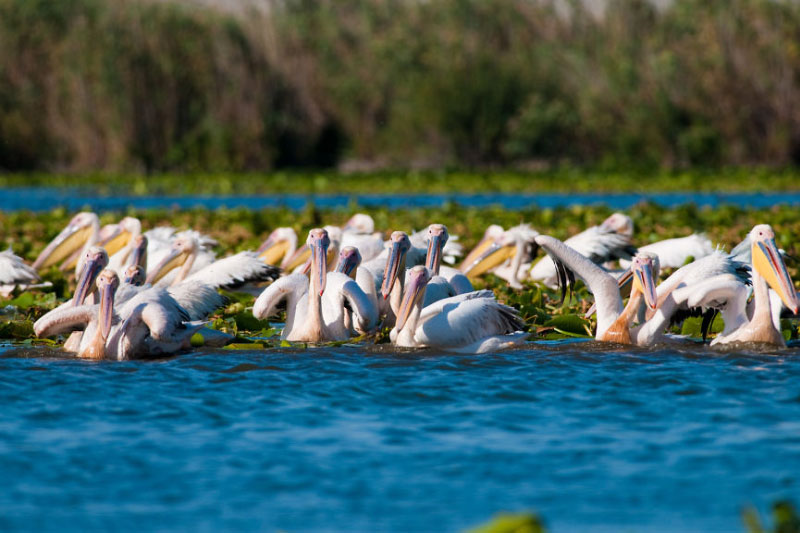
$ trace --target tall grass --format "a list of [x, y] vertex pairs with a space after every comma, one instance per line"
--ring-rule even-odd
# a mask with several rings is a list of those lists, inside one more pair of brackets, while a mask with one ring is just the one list
[[792, 1], [752, 0], [677, 0], [661, 11], [644, 0], [612, 0], [602, 16], [589, 12], [578, 2], [539, 0], [282, 0], [263, 10], [230, 14], [195, 5], [144, 0], [0, 0], [0, 168], [80, 171], [243, 170], [301, 166], [330, 167], [349, 159], [381, 166], [557, 165], [565, 163], [606, 167], [636, 166], [640, 168], [742, 165], [791, 166], [800, 162], [800, 5]]

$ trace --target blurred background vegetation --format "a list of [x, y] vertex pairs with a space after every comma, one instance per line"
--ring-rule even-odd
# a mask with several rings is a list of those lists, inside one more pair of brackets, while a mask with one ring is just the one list
[[800, 2], [785, 0], [676, 0], [656, 6], [645, 0], [609, 0], [603, 9], [591, 9], [578, 0], [263, 0], [264, 4], [135, 0], [0, 0], [0, 169], [8, 171], [129, 172], [265, 170], [302, 167], [342, 169], [484, 167], [550, 168], [567, 165], [597, 168], [677, 169], [740, 166], [792, 167], [800, 163]]

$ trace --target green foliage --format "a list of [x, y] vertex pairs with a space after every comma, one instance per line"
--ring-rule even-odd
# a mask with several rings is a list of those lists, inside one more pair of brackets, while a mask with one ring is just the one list
[[469, 530], [468, 533], [545, 533], [546, 530], [542, 521], [539, 517], [531, 513], [500, 513], [495, 516], [487, 523]]
[[635, 168], [741, 165], [791, 166], [800, 163], [799, 116], [791, 111], [800, 94], [795, 81], [800, 74], [800, 6], [797, 2], [676, 0], [658, 8], [646, 0], [614, 0], [600, 17], [588, 11], [584, 2], [509, 0], [339, 0], [335, 2], [284, 1], [259, 11], [231, 3], [78, 0], [51, 3], [43, 0], [0, 0], [0, 169], [68, 169], [72, 171], [241, 170], [286, 167], [331, 167], [343, 162], [355, 168], [496, 165], [557, 168], [566, 163], [609, 168]]

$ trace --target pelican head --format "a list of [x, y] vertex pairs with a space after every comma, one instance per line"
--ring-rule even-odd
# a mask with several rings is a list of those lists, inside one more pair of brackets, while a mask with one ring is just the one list
[[137, 286], [142, 286], [146, 280], [146, 276], [144, 268], [140, 265], [134, 264], [127, 267], [124, 272], [123, 277], [123, 283], [130, 285]]
[[775, 242], [775, 236], [770, 224], [761, 224], [754, 227], [749, 234], [751, 243], [752, 263], [754, 269], [780, 297], [786, 307], [796, 314], [800, 306], [794, 286], [783, 259]]
[[146, 270], [147, 262], [147, 254], [148, 240], [146, 236], [141, 234], [133, 236], [131, 257], [130, 264], [141, 266], [143, 271]]
[[428, 247], [427, 252], [426, 267], [433, 271], [434, 275], [438, 274], [441, 261], [443, 248], [447, 242], [449, 235], [446, 226], [439, 224], [430, 224], [428, 231]]
[[154, 284], [174, 269], [185, 264], [190, 257], [193, 257], [197, 250], [197, 243], [196, 239], [190, 236], [183, 236], [178, 238], [174, 241], [168, 254], [162, 260], [148, 275], [146, 281], [147, 283]]
[[635, 255], [631, 264], [631, 271], [633, 275], [633, 290], [636, 290], [643, 294], [646, 305], [651, 309], [655, 310], [657, 306], [656, 284], [659, 268], [659, 260], [657, 255], [644, 252], [640, 252]]
[[426, 287], [433, 274], [426, 266], [418, 265], [409, 270], [408, 277], [402, 302], [397, 314], [395, 328], [398, 332], [403, 329], [414, 307], [422, 304], [424, 297]]
[[72, 301], [73, 306], [83, 305], [86, 298], [92, 290], [94, 290], [95, 283], [99, 275], [108, 264], [109, 258], [105, 249], [99, 246], [91, 246], [84, 254], [83, 266]]
[[632, 218], [622, 213], [617, 212], [611, 215], [600, 224], [601, 229], [611, 232], [613, 232], [630, 237], [633, 235], [634, 227]]
[[130, 243], [135, 236], [141, 234], [141, 223], [138, 218], [130, 217], [125, 217], [119, 223], [115, 225], [113, 229], [108, 236], [101, 240], [101, 245], [105, 248], [109, 255], [113, 255]]
[[[297, 235], [294, 229], [290, 227], [279, 227], [272, 231], [268, 237], [261, 245], [257, 251], [259, 258], [267, 264], [274, 265], [279, 265], [284, 268], [288, 265], [288, 261], [293, 253], [297, 246]], [[301, 260], [298, 265], [303, 263]]]
[[342, 228], [343, 232], [349, 232], [359, 234], [372, 234], [375, 230], [375, 226], [373, 218], [369, 215], [362, 213], [357, 213], [350, 218]]
[[390, 237], [391, 249], [389, 258], [384, 269], [383, 280], [381, 288], [381, 293], [384, 299], [388, 298], [399, 274], [403, 273], [406, 255], [411, 246], [411, 242], [409, 237], [405, 232], [399, 231], [394, 231]]
[[357, 268], [360, 264], [362, 259], [359, 251], [356, 247], [348, 246], [342, 249], [339, 255], [339, 259], [335, 271], [343, 273], [351, 278], [355, 279], [356, 271]]
[[310, 277], [311, 283], [315, 285], [320, 296], [323, 294], [326, 284], [328, 260], [327, 253], [331, 242], [327, 230], [320, 228], [315, 228], [310, 231], [307, 239], [307, 244], [311, 252], [311, 270]]
[[33, 269], [40, 270], [47, 268], [69, 257], [83, 246], [89, 239], [92, 232], [99, 232], [99, 219], [96, 214], [89, 212], [83, 212], [74, 216], [66, 227], [50, 242], [33, 263]]
[[495, 239], [499, 238], [504, 232], [502, 226], [492, 224], [486, 229], [482, 238], [476, 246], [469, 253], [464, 259], [459, 269], [466, 275], [478, 258], [482, 256], [486, 250], [494, 244]]
[[462, 264], [462, 272], [471, 278], [475, 278], [490, 270], [521, 253], [520, 262], [532, 260], [537, 248], [535, 237], [540, 234], [527, 224], [521, 224], [503, 232], [491, 241], [487, 242], [481, 254], [475, 257], [471, 264]]

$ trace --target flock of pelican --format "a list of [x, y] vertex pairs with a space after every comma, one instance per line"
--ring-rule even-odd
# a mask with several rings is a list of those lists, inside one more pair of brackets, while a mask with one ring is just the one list
[[[525, 290], [524, 282], [536, 282], [562, 290], [562, 301], [577, 278], [582, 279], [595, 301], [588, 315], [596, 313], [597, 341], [646, 346], [680, 339], [667, 333], [670, 325], [694, 313], [702, 314], [704, 334], [718, 312], [725, 326], [710, 344], [752, 343], [785, 346], [780, 326], [781, 313], [798, 314], [798, 296], [770, 226], [760, 223], [729, 253], [723, 252], [701, 234], [663, 241], [637, 248], [632, 245], [633, 221], [621, 212], [563, 242], [524, 224], [507, 229], [492, 224], [456, 269], [454, 265], [463, 249], [443, 224], [432, 224], [423, 232], [377, 232], [372, 217], [357, 213], [344, 225], [311, 229], [303, 246], [292, 228], [276, 228], [257, 250], [216, 258], [215, 240], [196, 231], [159, 227], [143, 232], [140, 220], [130, 217], [102, 228], [97, 214], [85, 212], [77, 214], [29, 266], [10, 250], [0, 253], [0, 294], [44, 287], [39, 272], [54, 266], [75, 272], [76, 286], [72, 299], [41, 317], [33, 326], [37, 337], [68, 335], [63, 349], [83, 358], [119, 360], [167, 354], [190, 348], [193, 335], [200, 334], [207, 345], [224, 345], [231, 337], [206, 327], [209, 316], [227, 304], [219, 289], [246, 291], [257, 296], [251, 313], [258, 319], [278, 317], [281, 309], [286, 309], [282, 339], [315, 343], [346, 340], [388, 328], [391, 342], [401, 348], [429, 347], [453, 352], [477, 354], [505, 349], [526, 342], [525, 325], [515, 309], [498, 301], [491, 290], [473, 290], [472, 280], [488, 272], [505, 279], [512, 288]], [[673, 271], [662, 283], [658, 283], [661, 268]], [[537, 260], [539, 248], [547, 254]]]

